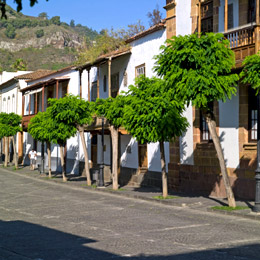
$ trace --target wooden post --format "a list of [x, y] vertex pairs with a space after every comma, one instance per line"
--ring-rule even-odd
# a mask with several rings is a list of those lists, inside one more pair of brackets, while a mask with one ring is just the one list
[[225, 7], [225, 11], [224, 14], [225, 12], [224, 23], [224, 31], [226, 32], [228, 29], [228, 0], [225, 0], [225, 4], [224, 9]]
[[256, 0], [256, 21], [255, 36], [255, 52], [256, 54], [259, 50], [259, 39], [260, 41], [259, 36], [259, 0]]
[[80, 98], [82, 98], [82, 70], [79, 70], [79, 75], [80, 89]]
[[44, 100], [45, 90], [45, 86], [43, 86], [42, 91], [42, 112], [44, 112]]
[[23, 132], [19, 132], [18, 135], [18, 163], [22, 163], [23, 155]]
[[39, 113], [38, 112], [38, 95], [39, 94], [35, 93], [35, 107], [34, 111], [35, 109], [35, 114]]
[[29, 93], [29, 116], [31, 113], [31, 95]]
[[59, 97], [58, 93], [59, 89], [59, 81], [57, 79], [56, 84], [56, 99], [60, 98]]
[[23, 92], [22, 99], [22, 116], [24, 116], [24, 112], [25, 102], [25, 96]]
[[108, 61], [108, 92], [110, 98], [111, 96], [111, 68], [112, 58], [110, 57]]
[[200, 36], [201, 32], [201, 0], [199, 0], [198, 5], [198, 33]]
[[97, 98], [101, 97], [100, 96], [100, 92], [99, 94], [100, 90], [100, 78], [99, 80], [100, 72], [100, 65], [98, 65], [97, 70]]
[[90, 69], [88, 69], [88, 100], [90, 103]]

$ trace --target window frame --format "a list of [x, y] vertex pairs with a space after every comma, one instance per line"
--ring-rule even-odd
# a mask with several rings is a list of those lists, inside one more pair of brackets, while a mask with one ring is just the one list
[[[140, 76], [141, 75], [147, 76], [146, 75], [146, 64], [144, 63], [142, 64], [141, 64], [135, 67], [135, 76], [136, 78]], [[140, 69], [143, 68], [144, 69], [144, 73], [138, 73], [139, 68]]]

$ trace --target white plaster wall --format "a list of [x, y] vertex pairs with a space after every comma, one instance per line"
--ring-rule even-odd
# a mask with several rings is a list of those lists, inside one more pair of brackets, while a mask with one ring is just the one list
[[0, 73], [0, 84], [1, 84], [15, 77], [16, 76], [23, 75], [29, 73], [31, 73], [31, 71], [22, 71], [12, 72], [2, 71], [4, 72]]
[[[82, 74], [82, 98], [85, 98], [83, 99], [88, 100], [88, 71], [86, 70], [84, 70]], [[91, 99], [92, 83], [96, 81], [97, 81], [97, 69], [96, 67], [92, 67], [90, 71], [90, 101]]]
[[[86, 145], [87, 146], [88, 154], [89, 162], [91, 162], [91, 157], [90, 159], [91, 153], [91, 140], [89, 131], [84, 133]], [[83, 162], [85, 161], [83, 148], [80, 136], [79, 137], [79, 160]]]
[[138, 168], [138, 143], [129, 135], [121, 135], [121, 157], [120, 162], [121, 160], [121, 166], [124, 167], [136, 169]]
[[[238, 27], [239, 25], [239, 0], [228, 0], [228, 4], [233, 4], [233, 20], [234, 28]], [[220, 0], [219, 13], [219, 32], [224, 32], [224, 10], [225, 0]]]
[[239, 92], [237, 95], [232, 97], [232, 100], [227, 100], [226, 103], [219, 102], [219, 134], [222, 148], [224, 152], [224, 157], [226, 162], [226, 166], [231, 168], [235, 168], [239, 167]]
[[193, 154], [194, 150], [193, 145], [193, 114], [192, 107], [190, 104], [183, 113], [183, 116], [188, 120], [189, 126], [187, 130], [180, 139], [180, 160], [181, 164], [185, 164], [192, 165], [194, 164], [194, 156]]
[[[154, 56], [158, 54], [159, 54], [160, 50], [159, 51], [160, 46], [164, 44], [166, 40], [166, 30], [162, 29], [139, 39], [131, 43], [132, 49], [132, 54], [130, 58], [127, 66], [128, 82], [128, 86], [132, 84], [134, 84], [135, 74], [135, 67], [145, 63], [146, 71], [146, 75], [147, 77], [151, 77], [157, 75], [153, 72], [153, 68], [155, 64]], [[127, 90], [127, 88], [123, 88], [119, 90]], [[122, 70], [124, 69], [123, 67]]]
[[177, 0], [176, 3], [176, 18], [177, 16], [176, 23], [176, 35], [184, 35], [191, 34], [191, 27], [192, 23], [191, 14], [191, 0]]
[[[188, 164], [193, 165], [194, 163], [193, 152], [193, 118], [192, 107], [191, 105], [184, 111], [183, 116], [186, 117], [190, 125], [190, 126], [180, 139], [180, 160], [182, 164]], [[191, 12], [191, 0], [179, 0], [177, 1], [176, 10], [176, 18], [177, 16], [176, 25], [176, 31], [177, 35], [186, 35], [191, 34], [191, 27], [192, 21], [190, 16]]]
[[[1, 94], [2, 101], [1, 99], [2, 107], [2, 112], [11, 113], [11, 112], [16, 113], [17, 113], [17, 89], [16, 84], [13, 84], [13, 85], [9, 87], [2, 90], [2, 96]], [[6, 99], [5, 103], [4, 100], [4, 99]], [[10, 98], [9, 100], [8, 102], [8, 98]]]
[[[148, 144], [148, 170], [151, 171], [161, 172], [162, 168], [161, 167], [161, 158], [159, 142], [155, 143], [152, 143]], [[167, 173], [168, 171], [168, 164], [170, 159], [169, 152], [169, 144], [167, 141], [166, 143], [164, 143], [165, 158], [166, 168]]]

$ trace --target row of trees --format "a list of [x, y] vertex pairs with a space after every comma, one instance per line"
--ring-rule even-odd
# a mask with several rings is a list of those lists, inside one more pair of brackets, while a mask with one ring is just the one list
[[9, 152], [8, 151], [10, 147], [10, 145], [9, 147], [10, 140], [13, 145], [13, 151], [15, 166], [17, 170], [18, 166], [18, 159], [15, 139], [16, 134], [22, 130], [21, 125], [21, 123], [22, 117], [14, 113], [7, 113], [1, 112], [0, 115], [0, 139], [4, 140], [4, 144], [5, 152], [4, 150], [5, 158], [4, 166], [7, 167], [8, 165], [9, 158], [8, 157]]
[[[167, 41], [167, 45], [161, 47], [161, 52], [156, 58], [155, 70], [159, 78], [147, 78], [143, 76], [136, 79], [135, 85], [129, 86], [129, 91], [115, 98], [99, 99], [95, 102], [91, 103], [71, 95], [58, 100], [54, 99], [49, 100], [50, 105], [46, 112], [40, 113], [31, 120], [28, 130], [35, 139], [49, 143], [53, 142], [60, 145], [63, 169], [63, 177], [66, 181], [63, 158], [63, 147], [67, 139], [79, 132], [81, 137], [85, 158], [85, 168], [88, 184], [91, 185], [88, 162], [88, 155], [84, 137], [84, 129], [92, 120], [92, 116], [102, 116], [109, 120], [112, 139], [113, 155], [113, 164], [112, 168], [114, 189], [118, 189], [118, 129], [123, 126], [140, 143], [160, 142], [162, 172], [163, 196], [167, 197], [167, 174], [165, 168], [164, 148], [163, 143], [182, 135], [188, 126], [187, 120], [182, 117], [182, 113], [187, 106], [192, 105], [200, 109], [208, 124], [210, 133], [215, 146], [227, 194], [229, 206], [235, 207], [235, 199], [229, 181], [223, 153], [217, 132], [214, 111], [214, 101], [225, 101], [235, 95], [239, 78], [245, 83], [251, 83], [252, 87], [259, 90], [259, 78], [260, 58], [258, 54], [245, 59], [244, 68], [240, 76], [232, 70], [235, 64], [234, 54], [229, 47], [229, 41], [224, 39], [222, 34], [209, 33], [205, 35], [195, 35], [179, 36]], [[49, 160], [49, 172], [50, 168], [50, 159]], [[50, 158], [50, 148], [48, 154]]]

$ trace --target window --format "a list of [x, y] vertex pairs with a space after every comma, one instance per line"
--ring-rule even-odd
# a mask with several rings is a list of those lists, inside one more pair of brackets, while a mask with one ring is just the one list
[[3, 101], [3, 110], [1, 111], [6, 112], [6, 98], [4, 98]]
[[255, 2], [255, 0], [249, 0], [248, 3], [248, 23], [250, 23], [255, 22], [256, 18]]
[[70, 81], [63, 81], [61, 84], [61, 96], [62, 98], [65, 97], [68, 92], [68, 82]]
[[91, 94], [91, 101], [96, 101], [97, 97], [97, 81], [96, 81], [92, 83]]
[[107, 79], [106, 75], [104, 75], [103, 80], [103, 91], [106, 92], [107, 92]]
[[[232, 29], [234, 27], [234, 23], [233, 8], [233, 4], [228, 4], [228, 29]], [[225, 16], [225, 7], [224, 9], [224, 18]]]
[[7, 106], [7, 111], [5, 112], [10, 113], [11, 111], [11, 106], [10, 108], [11, 104], [11, 100], [9, 95], [8, 97]]
[[250, 87], [249, 86], [248, 96], [249, 110], [248, 108], [249, 122], [249, 132], [248, 134], [249, 138], [249, 142], [257, 140], [257, 97], [255, 91], [255, 90]]
[[119, 91], [119, 73], [116, 73], [112, 75], [111, 78], [111, 96], [114, 98], [118, 95]]
[[[203, 115], [202, 111], [200, 111], [200, 126], [201, 138], [201, 142], [212, 142], [212, 136], [211, 138], [210, 134], [209, 130], [208, 125], [204, 116]], [[214, 111], [213, 102], [209, 104], [209, 109], [212, 111]]]
[[141, 75], [144, 75], [145, 77], [145, 64], [144, 64], [137, 66], [135, 69], [135, 76], [138, 77]]
[[124, 72], [123, 79], [124, 83], [124, 87], [127, 87], [128, 85], [128, 77], [126, 69]]
[[213, 1], [206, 1], [201, 4], [201, 32], [204, 33], [209, 32], [213, 32]]

